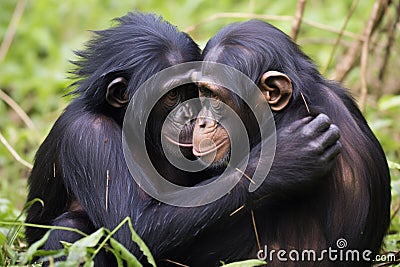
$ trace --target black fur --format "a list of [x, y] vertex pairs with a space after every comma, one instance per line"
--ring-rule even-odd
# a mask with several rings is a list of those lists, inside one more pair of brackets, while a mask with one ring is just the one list
[[[292, 100], [286, 108], [274, 115], [278, 132], [282, 132], [282, 128], [295, 121], [309, 116], [301, 92], [312, 114], [325, 113], [340, 130], [341, 134], [342, 153], [339, 155], [334, 170], [321, 178], [322, 183], [313, 191], [295, 198], [266, 204], [254, 211], [261, 246], [267, 245], [269, 250], [313, 249], [319, 251], [330, 248], [337, 249], [336, 242], [340, 237], [348, 241], [346, 249], [371, 250], [373, 256], [379, 252], [383, 238], [388, 228], [390, 215], [390, 176], [384, 153], [379, 143], [370, 129], [350, 94], [338, 84], [324, 79], [311, 61], [288, 36], [274, 27], [264, 22], [253, 20], [248, 22], [232, 24], [221, 30], [207, 44], [204, 51], [204, 60], [227, 64], [241, 71], [258, 84], [263, 73], [270, 70], [279, 71], [286, 74], [292, 81], [294, 88]], [[188, 257], [187, 263], [196, 262], [196, 266], [217, 266], [219, 259], [227, 262], [254, 257], [256, 244], [253, 227], [249, 214], [245, 215], [224, 225], [215, 225], [209, 232], [205, 232], [187, 251]], [[278, 151], [274, 163], [273, 176], [275, 170], [284, 170], [291, 164], [302, 164], [303, 157], [298, 162], [286, 160], [292, 153], [296, 153], [304, 144], [302, 140], [295, 138], [290, 145], [280, 142], [278, 137]], [[280, 173], [276, 188], [280, 194], [285, 195], [292, 193], [285, 184], [292, 181], [294, 191], [302, 174], [296, 171], [290, 173]], [[306, 262], [301, 266], [369, 266], [372, 262]], [[275, 262], [269, 262], [267, 266], [283, 266], [275, 257]], [[196, 254], [190, 254], [190, 250], [196, 250]], [[284, 262], [285, 266], [291, 266], [290, 262]], [[266, 192], [264, 187], [258, 191]], [[246, 245], [253, 243], [254, 247]]]
[[[358, 126], [358, 136], [348, 136], [351, 142], [360, 142], [355, 147], [364, 151], [363, 157], [373, 156], [375, 164], [363, 167], [365, 162], [360, 157], [355, 173], [360, 173], [360, 189], [370, 186], [370, 198], [362, 191], [352, 199], [353, 187], [344, 195], [339, 194], [343, 188], [342, 180], [335, 180], [334, 177], [348, 177], [335, 173], [345, 169], [338, 169], [326, 180], [336, 185], [336, 189], [328, 190], [321, 207], [329, 207], [326, 212], [306, 206], [321, 195], [317, 193], [296, 204], [276, 202], [287, 192], [296, 192], [298, 188], [313, 185], [331, 170], [332, 165], [320, 152], [328, 149], [321, 144], [314, 146], [318, 133], [306, 134], [302, 131], [290, 131], [294, 126], [287, 117], [304, 117], [304, 113], [296, 113], [301, 109], [296, 95], [286, 117], [279, 119], [278, 143], [276, 159], [266, 180], [256, 193], [248, 193], [248, 180], [243, 177], [230, 193], [209, 205], [193, 208], [180, 208], [160, 203], [146, 195], [134, 181], [129, 172], [122, 151], [122, 122], [126, 108], [116, 109], [105, 102], [107, 85], [116, 77], [124, 76], [129, 82], [126, 93], [131, 97], [140, 85], [154, 74], [167, 67], [183, 62], [201, 60], [199, 47], [186, 35], [156, 16], [138, 13], [130, 13], [118, 20], [118, 25], [105, 31], [100, 31], [83, 52], [77, 52], [81, 59], [75, 62], [77, 68], [74, 72], [79, 80], [74, 84], [76, 97], [59, 118], [36, 154], [35, 163], [29, 181], [28, 201], [40, 197], [44, 202], [44, 208], [38, 202], [28, 209], [26, 222], [49, 225], [68, 225], [89, 233], [100, 227], [115, 228], [127, 215], [132, 219], [134, 227], [150, 248], [159, 265], [167, 264], [164, 259], [181, 259], [192, 266], [211, 266], [219, 264], [219, 260], [230, 261], [254, 256], [254, 233], [250, 225], [249, 213], [251, 209], [261, 206], [255, 213], [259, 225], [273, 226], [282, 222], [280, 227], [262, 228], [261, 238], [273, 241], [293, 241], [291, 227], [298, 230], [303, 224], [307, 231], [312, 223], [322, 222], [338, 230], [324, 235], [300, 235], [303, 239], [317, 245], [322, 244], [319, 236], [328, 236], [331, 241], [341, 232], [348, 238], [355, 237], [353, 244], [366, 246], [370, 238], [364, 242], [358, 239], [361, 225], [366, 237], [374, 236], [374, 249], [377, 249], [387, 222], [387, 169], [379, 146], [352, 102], [342, 95], [337, 99], [345, 99], [351, 114], [338, 110], [338, 118], [348, 117], [358, 119], [346, 121], [350, 131], [355, 132], [352, 128]], [[294, 53], [294, 59], [299, 60], [310, 74], [296, 72], [301, 80], [310, 87], [304, 93], [315, 111], [324, 111], [335, 116], [330, 98], [313, 102], [312, 86], [316, 86], [318, 82], [327, 85], [315, 72], [311, 64], [302, 61], [302, 54], [289, 44], [281, 40], [286, 47], [279, 52]], [[124, 227], [113, 236], [140, 258], [141, 252], [132, 241], [128, 227]], [[53, 249], [60, 247], [59, 241], [75, 242], [78, 237], [54, 231], [44, 248]], [[359, 223], [346, 221], [331, 226], [327, 213], [347, 218], [350, 212], [365, 221]], [[41, 238], [46, 230], [27, 226], [26, 237], [30, 244]], [[107, 171], [110, 175], [108, 209], [105, 209], [105, 199]], [[111, 266], [114, 262], [103, 257], [99, 257], [95, 266]], [[297, 129], [305, 129], [311, 118], [295, 122]], [[244, 213], [234, 218], [228, 215], [244, 204]], [[291, 59], [279, 56], [283, 66], [291, 63]], [[259, 160], [256, 156], [249, 166], [250, 173]], [[350, 208], [339, 210], [351, 199]], [[352, 205], [359, 206], [362, 212], [358, 213]], [[383, 191], [380, 195], [372, 194], [375, 190]], [[338, 119], [338, 123], [343, 127], [344, 120]], [[374, 234], [370, 233], [370, 227], [376, 228]], [[346, 153], [340, 159], [349, 160]], [[160, 164], [166, 161], [160, 154]], [[347, 150], [353, 146], [345, 142]], [[349, 177], [350, 181], [355, 182], [357, 178]], [[251, 154], [258, 154], [256, 147]], [[237, 172], [231, 176], [243, 176]], [[379, 211], [374, 210], [377, 205], [381, 207]], [[256, 74], [251, 69], [250, 76]], [[264, 63], [259, 59], [257, 65]], [[262, 54], [263, 50], [255, 51]], [[172, 181], [175, 174], [171, 173]], [[300, 240], [296, 237], [293, 242]]]

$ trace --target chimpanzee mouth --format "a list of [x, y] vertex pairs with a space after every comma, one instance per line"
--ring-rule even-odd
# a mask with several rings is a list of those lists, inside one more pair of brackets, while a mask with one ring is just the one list
[[176, 141], [172, 138], [166, 135], [164, 135], [165, 139], [166, 139], [171, 143], [180, 147], [190, 148], [194, 146], [193, 145], [192, 143], [182, 143], [178, 141]]
[[[224, 145], [225, 141], [224, 143], [223, 141], [216, 145], [209, 145], [203, 149], [199, 148], [201, 147], [197, 147], [193, 146], [193, 148], [192, 152], [195, 156], [200, 157], [208, 155], [212, 153], [215, 153]], [[199, 146], [201, 146], [200, 144]]]

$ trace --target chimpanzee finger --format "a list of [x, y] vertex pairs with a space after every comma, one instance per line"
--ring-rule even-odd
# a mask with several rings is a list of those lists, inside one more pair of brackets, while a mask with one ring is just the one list
[[340, 136], [340, 132], [339, 128], [335, 125], [334, 124], [330, 124], [329, 128], [322, 134], [320, 138], [322, 147], [325, 148], [332, 146], [335, 142], [339, 140]]
[[325, 150], [323, 155], [322, 158], [324, 162], [329, 162], [334, 160], [338, 154], [340, 154], [342, 150], [342, 143], [341, 145], [340, 141], [336, 141], [336, 143], [331, 146], [327, 149]]
[[330, 119], [327, 115], [324, 114], [320, 114], [316, 117], [310, 122], [308, 124], [305, 128], [304, 126], [303, 133], [307, 136], [312, 136], [316, 134], [314, 133], [321, 133], [325, 131], [329, 128], [331, 124], [331, 120]]
[[292, 132], [299, 130], [299, 128], [304, 126], [309, 123], [309, 122], [313, 120], [313, 117], [309, 116], [295, 121], [290, 124], [290, 125], [286, 127], [286, 129]]

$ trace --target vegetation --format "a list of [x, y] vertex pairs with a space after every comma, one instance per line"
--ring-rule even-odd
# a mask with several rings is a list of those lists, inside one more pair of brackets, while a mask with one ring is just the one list
[[[325, 76], [342, 82], [353, 93], [370, 125], [383, 146], [391, 168], [392, 184], [392, 222], [381, 253], [394, 252], [400, 259], [400, 119], [400, 87], [398, 79], [400, 44], [396, 39], [399, 35], [400, 0], [342, 0], [308, 0], [269, 1], [253, 0], [218, 1], [204, 0], [150, 1], [109, 0], [101, 1], [91, 0], [87, 1], [75, 0], [64, 1], [50, 0], [1, 0], [0, 17], [0, 211], [0, 266], [22, 265], [28, 264], [34, 255], [45, 255], [35, 245], [27, 250], [22, 228], [16, 221], [24, 218], [19, 216], [23, 210], [26, 193], [26, 183], [35, 152], [70, 99], [62, 96], [66, 94], [72, 81], [67, 78], [68, 70], [72, 67], [68, 60], [75, 58], [73, 50], [81, 49], [91, 34], [89, 30], [100, 30], [112, 25], [111, 19], [134, 9], [160, 14], [168, 21], [190, 34], [201, 47], [223, 26], [231, 22], [257, 18], [267, 20], [292, 36], [315, 61]], [[63, 266], [75, 266], [83, 258], [89, 259], [86, 266], [90, 266], [90, 259], [102, 245], [102, 237], [111, 238], [109, 230], [101, 229], [92, 235], [74, 244], [66, 244], [67, 250], [53, 254], [67, 253], [69, 258]], [[109, 244], [118, 259], [128, 260], [132, 266], [137, 266], [131, 254], [113, 240]], [[246, 262], [235, 266], [256, 266], [256, 262]], [[388, 264], [400, 267], [399, 260]], [[139, 242], [132, 229], [134, 240]]]

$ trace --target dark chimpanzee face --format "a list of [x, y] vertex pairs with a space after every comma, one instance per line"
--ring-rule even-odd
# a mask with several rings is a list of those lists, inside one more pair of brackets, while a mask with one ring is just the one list
[[226, 108], [225, 104], [234, 109], [237, 107], [234, 105], [233, 100], [228, 90], [214, 84], [208, 83], [199, 83], [199, 96], [202, 107], [195, 124], [193, 138], [193, 154], [204, 159], [208, 157], [214, 157], [213, 161], [215, 165], [221, 165], [229, 159], [230, 145], [230, 141], [227, 129], [224, 128], [221, 123], [221, 119], [227, 118], [225, 117]]
[[[204, 159], [208, 162], [213, 162], [212, 166], [217, 168], [225, 166], [230, 158], [231, 146], [231, 142], [230, 138], [234, 138], [238, 143], [242, 139], [247, 137], [231, 135], [236, 131], [228, 132], [224, 125], [232, 129], [236, 128], [233, 121], [228, 118], [232, 116], [227, 115], [227, 109], [230, 109], [237, 114], [244, 124], [246, 128], [251, 146], [254, 146], [258, 136], [258, 128], [256, 120], [249, 107], [233, 93], [229, 90], [223, 87], [207, 82], [198, 82], [199, 90], [199, 95], [202, 108], [196, 120], [193, 135], [193, 154]], [[259, 82], [259, 87], [262, 93], [270, 107], [274, 112], [278, 112], [288, 104], [292, 94], [292, 86], [291, 81], [288, 76], [277, 71], [267, 71], [262, 76]]]
[[[192, 138], [194, 123], [193, 119], [200, 109], [200, 105], [198, 101], [184, 102], [189, 100], [198, 98], [198, 90], [195, 84], [185, 84], [174, 88], [160, 98], [152, 110], [150, 114], [146, 130], [149, 136], [148, 140], [159, 153], [163, 148], [169, 154], [174, 154], [178, 145], [182, 154], [188, 158], [193, 158], [192, 149]], [[109, 105], [115, 108], [123, 108], [128, 105], [129, 99], [127, 92], [127, 80], [123, 77], [115, 77], [109, 84], [107, 88], [106, 99]], [[161, 147], [161, 137], [165, 141]]]
[[[174, 155], [178, 146], [182, 154], [188, 158], [193, 158], [192, 151], [192, 136], [194, 124], [194, 120], [193, 119], [199, 111], [199, 103], [197, 99], [198, 95], [197, 87], [193, 84], [186, 84], [177, 87], [171, 90], [162, 97], [156, 104], [150, 114], [147, 127], [153, 143], [160, 145], [160, 149], [164, 149], [164, 152]], [[161, 148], [161, 139], [163, 142]], [[181, 155], [175, 155], [178, 157]]]

